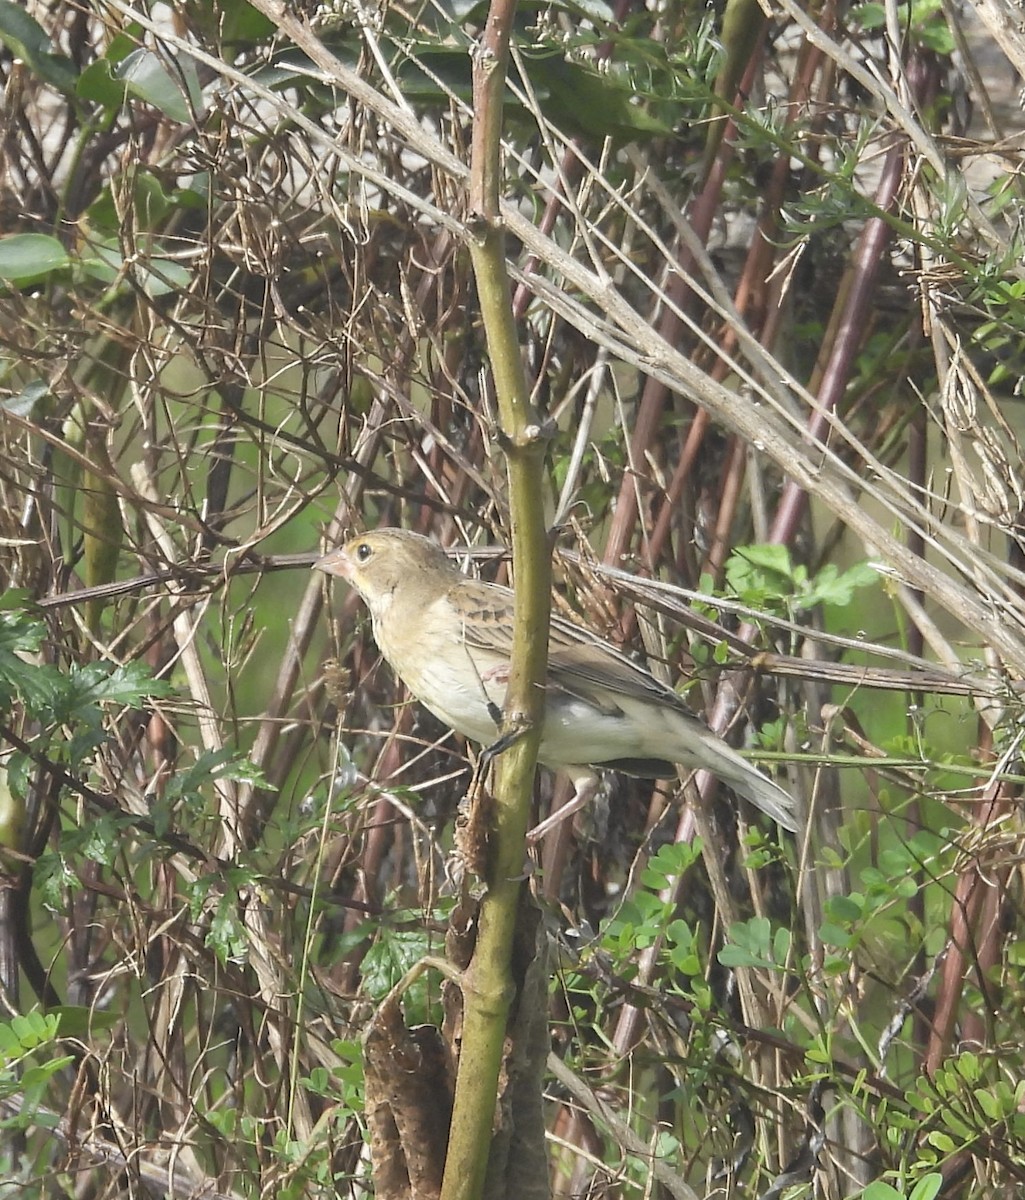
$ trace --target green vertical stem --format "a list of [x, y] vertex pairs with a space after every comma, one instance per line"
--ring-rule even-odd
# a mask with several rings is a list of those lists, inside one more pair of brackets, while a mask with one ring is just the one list
[[508, 462], [511, 537], [515, 586], [514, 639], [504, 729], [521, 735], [499, 759], [490, 871], [473, 959], [463, 976], [464, 1021], [451, 1131], [441, 1194], [442, 1200], [477, 1200], [484, 1189], [507, 1023], [514, 992], [511, 961], [526, 854], [525, 835], [528, 827], [544, 700], [542, 683], [546, 669], [550, 596], [550, 566], [543, 505], [546, 430], [531, 401], [517, 336], [499, 212], [502, 113], [509, 45], [516, 6], [514, 0], [495, 0], [474, 59], [474, 122], [470, 191], [470, 247], [499, 410], [499, 437]]

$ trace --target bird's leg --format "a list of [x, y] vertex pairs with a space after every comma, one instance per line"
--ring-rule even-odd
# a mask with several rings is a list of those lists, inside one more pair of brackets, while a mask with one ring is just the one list
[[[514, 727], [499, 736], [497, 740], [488, 746], [482, 748], [479, 755], [479, 763], [486, 767], [499, 755], [509, 748], [523, 736], [526, 731], [526, 727]], [[494, 717], [497, 712], [497, 723], [501, 723], [502, 713], [494, 706], [496, 712], [489, 714]]]
[[579, 811], [592, 800], [598, 788], [599, 779], [592, 771], [573, 778], [575, 789], [574, 795], [567, 803], [556, 810], [527, 833], [527, 841], [532, 844], [536, 843], [548, 832]]

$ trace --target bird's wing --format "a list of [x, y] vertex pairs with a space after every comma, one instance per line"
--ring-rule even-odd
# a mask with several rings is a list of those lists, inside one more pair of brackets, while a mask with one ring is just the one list
[[507, 588], [465, 577], [448, 590], [447, 599], [462, 623], [464, 639], [469, 647], [509, 658], [511, 654], [514, 616], [513, 593]]
[[[644, 776], [670, 775], [672, 763], [706, 767], [788, 830], [799, 829], [792, 798], [692, 715], [678, 695], [629, 658], [582, 627], [557, 617], [552, 617], [546, 690], [549, 705], [565, 702], [575, 725], [582, 723], [581, 704], [612, 720], [585, 722], [621, 739], [624, 727], [634, 735], [630, 750], [611, 737], [603, 753], [588, 753], [577, 759], [565, 739], [557, 745], [548, 744], [548, 765], [567, 767], [584, 763], [610, 766]], [[452, 588], [447, 598], [461, 617], [466, 646], [481, 676], [494, 680], [508, 668], [513, 638], [513, 598], [510, 590], [468, 579]], [[638, 713], [637, 702], [659, 709], [658, 713]]]
[[671, 707], [684, 713], [688, 711], [678, 695], [643, 668], [609, 644], [569, 625], [572, 635], [564, 640], [564, 630], [554, 628], [549, 650], [548, 678], [551, 685], [605, 708], [617, 697]]
[[[606, 712], [614, 708], [616, 696], [669, 706], [689, 716], [689, 711], [676, 693], [618, 650], [583, 627], [553, 614], [551, 621], [547, 685], [550, 692], [561, 692], [585, 701]], [[449, 593], [463, 620], [464, 637], [468, 648], [508, 660], [512, 653], [513, 619], [513, 596], [507, 588], [466, 579]]]

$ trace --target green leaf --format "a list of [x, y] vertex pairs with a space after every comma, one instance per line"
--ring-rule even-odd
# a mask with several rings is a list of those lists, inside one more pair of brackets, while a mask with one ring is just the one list
[[651, 113], [644, 105], [636, 102], [638, 92], [632, 83], [612, 75], [601, 73], [581, 63], [567, 60], [561, 51], [541, 55], [524, 53], [532, 83], [539, 90], [546, 91], [545, 113], [567, 132], [580, 132], [598, 138], [623, 137], [633, 140], [671, 134], [671, 126]]
[[22, 611], [0, 612], [0, 693], [6, 692], [8, 696], [17, 695], [33, 716], [55, 703], [63, 686], [63, 678], [54, 667], [25, 660], [24, 656], [32, 656], [42, 642], [44, 627], [40, 622]]
[[163, 296], [184, 292], [193, 277], [192, 272], [184, 265], [165, 257], [154, 257], [146, 261], [140, 282], [143, 291], [150, 299], [157, 299]]
[[203, 1120], [224, 1138], [232, 1141], [237, 1137], [239, 1120], [238, 1110], [232, 1108], [224, 1109], [211, 1108], [202, 1112]]
[[14, 1016], [10, 1022], [0, 1022], [0, 1058], [4, 1058], [11, 1062], [22, 1058], [32, 1050], [51, 1042], [56, 1038], [60, 1020], [55, 1014], [44, 1014], [37, 1010], [33, 1010], [27, 1014]]
[[0, 238], [0, 279], [21, 287], [42, 280], [55, 271], [67, 268], [72, 260], [61, 242], [51, 235], [38, 233], [23, 233]]
[[205, 940], [206, 945], [213, 950], [223, 965], [229, 962], [242, 963], [246, 961], [248, 950], [248, 940], [245, 929], [238, 914], [238, 897], [233, 892], [221, 897], [210, 923], [210, 927]]
[[76, 892], [82, 890], [83, 885], [64, 854], [56, 852], [43, 855], [37, 861], [34, 868], [34, 880], [43, 904], [52, 912], [66, 914], [67, 908], [67, 892]]
[[874, 1181], [865, 1188], [862, 1194], [862, 1200], [905, 1200], [903, 1193], [899, 1192], [888, 1184], [882, 1181]]
[[954, 1068], [961, 1077], [970, 1083], [977, 1082], [981, 1077], [982, 1071], [978, 1055], [969, 1051], [964, 1051], [954, 1061]]
[[643, 885], [652, 891], [662, 891], [682, 875], [694, 864], [700, 852], [695, 846], [687, 843], [666, 843], [649, 860], [640, 877]]
[[[382, 997], [421, 959], [428, 949], [428, 942], [423, 932], [417, 931], [386, 930], [368, 952], [363, 963], [363, 983], [368, 995], [376, 999]], [[435, 994], [425, 978], [413, 985], [404, 995], [403, 1001], [409, 1020], [418, 1022], [430, 1018], [429, 997]]]
[[718, 958], [722, 965], [730, 967], [746, 967], [771, 968], [777, 965], [773, 957], [773, 948], [771, 926], [769, 920], [763, 917], [755, 917], [745, 922], [737, 922], [731, 925], [729, 932], [729, 943], [719, 951]]
[[61, 1037], [82, 1039], [99, 1031], [108, 1031], [118, 1026], [124, 1018], [122, 1013], [116, 1011], [85, 1006], [63, 1005], [48, 1010], [48, 1014], [58, 1018]]
[[[0, 400], [0, 409], [15, 416], [25, 418], [33, 418], [51, 394], [49, 385], [41, 380], [35, 380], [25, 385], [19, 392]], [[7, 602], [7, 592], [0, 599], [0, 606], [8, 608], [16, 606]], [[24, 607], [24, 601], [17, 606]]]
[[81, 840], [75, 840], [74, 849], [89, 861], [108, 867], [113, 865], [121, 846], [123, 829], [135, 823], [132, 817], [119, 818], [112, 814], [104, 814], [89, 821], [79, 832]]
[[[565, 12], [576, 18], [581, 18], [595, 22], [608, 23], [614, 19], [614, 10], [602, 0], [558, 0], [554, 3], [544, 0], [520, 0], [516, 11], [552, 10]], [[488, 6], [483, 0], [449, 0], [448, 5], [459, 24], [469, 21], [482, 23], [487, 16]]]
[[[88, 256], [82, 257], [80, 265], [83, 273], [107, 286], [118, 284], [119, 292], [131, 292], [136, 286], [152, 299], [185, 289], [191, 278], [188, 268], [159, 252], [157, 239], [143, 235], [138, 242], [132, 261], [127, 265], [118, 241], [112, 238], [92, 243]], [[140, 225], [152, 218], [136, 213]], [[164, 211], [173, 211], [177, 204], [170, 204]]]
[[159, 109], [174, 120], [189, 124], [201, 103], [201, 89], [195, 67], [191, 59], [176, 59], [174, 76], [166, 67], [163, 59], [148, 49], [140, 48], [127, 56], [115, 69], [114, 78], [121, 80], [129, 93]]
[[249, 45], [268, 37], [276, 28], [271, 20], [245, 0], [194, 0], [190, 7], [190, 18], [194, 20], [208, 37], [216, 37], [226, 45]]
[[[45, 635], [45, 628], [41, 622], [21, 611], [11, 611], [0, 614], [0, 663], [2, 663], [4, 654], [11, 656], [22, 654], [32, 654], [39, 648]], [[12, 661], [11, 665], [27, 668], [29, 664], [19, 658]]]
[[91, 706], [106, 703], [115, 703], [137, 708], [145, 699], [163, 697], [169, 694], [170, 686], [166, 681], [154, 679], [148, 667], [142, 663], [130, 662], [112, 667], [107, 663], [94, 663], [75, 669], [70, 673], [68, 690], [71, 715], [91, 716]]
[[776, 931], [772, 942], [773, 962], [780, 965], [786, 962], [789, 955], [792, 938], [791, 930], [781, 925]]
[[16, 609], [23, 609], [34, 602], [30, 592], [23, 588], [9, 588], [0, 594], [0, 611], [4, 611]]
[[851, 17], [865, 30], [882, 29], [885, 25], [885, 8], [883, 4], [873, 1], [865, 3], [853, 10]]
[[852, 922], [861, 918], [864, 910], [863, 898], [855, 894], [855, 896], [835, 896], [828, 899], [824, 907], [825, 913], [833, 920], [837, 922]]
[[73, 90], [77, 76], [77, 71], [72, 61], [64, 55], [53, 53], [50, 40], [45, 31], [25, 9], [23, 4], [14, 3], [10, 0], [0, 0], [0, 41], [11, 51], [12, 55], [27, 64], [31, 71], [52, 86], [65, 93], [69, 93]]
[[169, 803], [180, 799], [197, 799], [208, 786], [221, 780], [251, 784], [257, 787], [269, 786], [261, 773], [253, 764], [230, 748], [224, 748], [218, 751], [208, 751], [201, 754], [193, 764], [176, 772], [167, 782], [164, 795]]
[[115, 64], [105, 57], [88, 64], [80, 76], [76, 85], [76, 94], [80, 99], [97, 104], [109, 113], [117, 112], [124, 103], [128, 92], [127, 84], [115, 75]]
[[960, 1149], [958, 1145], [949, 1135], [938, 1130], [933, 1130], [926, 1136], [926, 1142], [944, 1154], [951, 1154]]
[[774, 544], [752, 544], [736, 548], [732, 557], [737, 559], [749, 567], [755, 567], [788, 580], [793, 578], [794, 572], [789, 550], [786, 546]]
[[26, 1049], [32, 1049], [44, 1043], [52, 1041], [56, 1036], [60, 1020], [51, 1014], [44, 1014], [36, 1009], [26, 1014], [12, 1017], [11, 1028]]
[[909, 1196], [909, 1200], [933, 1200], [938, 1195], [943, 1184], [943, 1176], [937, 1172], [931, 1172], [919, 1179]]
[[[90, 225], [98, 230], [116, 231], [121, 227], [123, 206], [131, 207], [133, 227], [139, 230], [149, 230], [158, 225], [175, 207], [174, 195], [167, 192], [159, 178], [141, 166], [130, 174], [131, 194], [126, 197], [126, 179], [119, 175], [115, 182], [108, 184], [87, 210]], [[115, 205], [113, 193], [115, 186], [118, 190], [119, 200]]]
[[878, 579], [878, 571], [868, 563], [860, 563], [841, 574], [833, 564], [828, 564], [817, 574], [809, 587], [800, 598], [802, 608], [809, 609], [821, 604], [830, 604], [841, 608], [849, 606], [857, 589], [875, 584]]
[[1004, 1110], [1000, 1097], [987, 1089], [981, 1088], [976, 1090], [973, 1094], [976, 1102], [990, 1121], [995, 1122], [1008, 1115]]

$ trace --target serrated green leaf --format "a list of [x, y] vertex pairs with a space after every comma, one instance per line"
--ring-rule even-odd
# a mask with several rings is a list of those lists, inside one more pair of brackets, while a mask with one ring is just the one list
[[736, 548], [731, 558], [735, 558], [748, 567], [756, 567], [764, 571], [770, 572], [786, 580], [791, 580], [794, 576], [794, 570], [789, 550], [786, 546], [775, 544], [751, 544]]
[[100, 705], [110, 702], [136, 708], [148, 699], [166, 696], [170, 686], [164, 681], [154, 679], [148, 667], [143, 664], [133, 662], [112, 667], [105, 663], [93, 663], [73, 669], [64, 679], [64, 685], [54, 704], [55, 717], [62, 720], [77, 720], [96, 727], [100, 718]]
[[205, 943], [215, 953], [222, 964], [245, 962], [248, 952], [248, 937], [238, 914], [238, 900], [236, 895], [228, 894], [220, 898], [211, 920]]
[[178, 770], [167, 782], [164, 795], [169, 804], [181, 799], [196, 799], [211, 785], [222, 780], [250, 784], [256, 787], [265, 787], [269, 786], [263, 775], [253, 764], [230, 748], [224, 748], [218, 751], [203, 752], [189, 767]]
[[67, 912], [67, 892], [81, 891], [83, 885], [77, 875], [71, 868], [64, 854], [57, 852], [43, 855], [36, 862], [34, 872], [34, 881], [44, 906], [54, 912]]
[[74, 849], [89, 861], [108, 867], [113, 865], [120, 850], [123, 830], [134, 822], [131, 817], [119, 817], [109, 812], [95, 818], [79, 831], [73, 841]]

